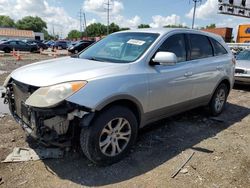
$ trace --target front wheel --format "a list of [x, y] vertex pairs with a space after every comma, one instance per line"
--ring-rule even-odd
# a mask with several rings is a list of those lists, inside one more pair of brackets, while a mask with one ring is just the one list
[[216, 116], [220, 115], [222, 112], [226, 103], [229, 91], [228, 87], [223, 83], [219, 85], [215, 91], [211, 100], [209, 104], [209, 110], [211, 114], [211, 115]]
[[129, 151], [132, 145], [135, 143], [137, 135], [138, 129], [138, 124], [135, 116], [132, 111], [125, 107], [119, 106], [114, 106], [100, 113], [94, 120], [89, 127], [82, 129], [80, 139], [80, 144], [83, 151], [86, 156], [92, 161], [97, 164], [102, 165], [108, 165], [114, 163], [118, 161], [126, 155]]

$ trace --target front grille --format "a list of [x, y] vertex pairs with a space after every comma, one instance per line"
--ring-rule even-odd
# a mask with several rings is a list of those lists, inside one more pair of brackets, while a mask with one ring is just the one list
[[245, 72], [245, 70], [243, 69], [237, 69], [236, 67], [235, 72], [236, 73], [244, 74]]
[[30, 120], [29, 121], [30, 117], [28, 116], [30, 116], [28, 108], [25, 104], [25, 102], [27, 99], [37, 88], [23, 84], [19, 82], [15, 81], [13, 81], [12, 84], [13, 99], [14, 113], [21, 119], [26, 123], [29, 124]]

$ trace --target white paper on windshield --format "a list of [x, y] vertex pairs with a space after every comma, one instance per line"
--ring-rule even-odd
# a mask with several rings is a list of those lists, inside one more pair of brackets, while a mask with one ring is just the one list
[[146, 43], [145, 42], [145, 41], [133, 39], [129, 39], [131, 40], [127, 41], [128, 44], [131, 44], [140, 46]]

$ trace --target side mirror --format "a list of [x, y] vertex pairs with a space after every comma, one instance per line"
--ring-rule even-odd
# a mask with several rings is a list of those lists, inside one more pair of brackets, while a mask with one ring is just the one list
[[158, 64], [166, 66], [171, 65], [175, 65], [177, 62], [177, 58], [175, 54], [171, 52], [157, 52], [153, 60], [151, 60], [155, 63], [160, 63]]

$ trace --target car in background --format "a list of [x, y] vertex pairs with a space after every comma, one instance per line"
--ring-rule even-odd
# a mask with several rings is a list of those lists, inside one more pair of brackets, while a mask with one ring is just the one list
[[63, 49], [67, 49], [70, 43], [68, 42], [70, 41], [56, 41], [52, 46], [52, 48]]
[[44, 43], [50, 48], [54, 45], [55, 41], [51, 40], [48, 41]]
[[87, 41], [83, 41], [76, 43], [78, 44], [72, 45], [68, 48], [68, 50], [69, 52], [75, 54], [76, 54], [80, 52], [95, 42], [96, 41], [89, 41], [85, 40]]
[[42, 42], [37, 40], [22, 40], [25, 42], [31, 45], [37, 45], [38, 47], [38, 49], [44, 49], [42, 50], [48, 49], [48, 46]]
[[248, 49], [240, 52], [236, 57], [236, 61], [235, 76], [235, 83], [238, 84], [250, 84], [250, 50]]
[[22, 41], [18, 40], [7, 40], [9, 41], [5, 41], [1, 43], [0, 44], [0, 50], [6, 52], [4, 53], [9, 53], [15, 49], [17, 51], [23, 51], [34, 52], [38, 51], [38, 46], [35, 44], [28, 44]]

